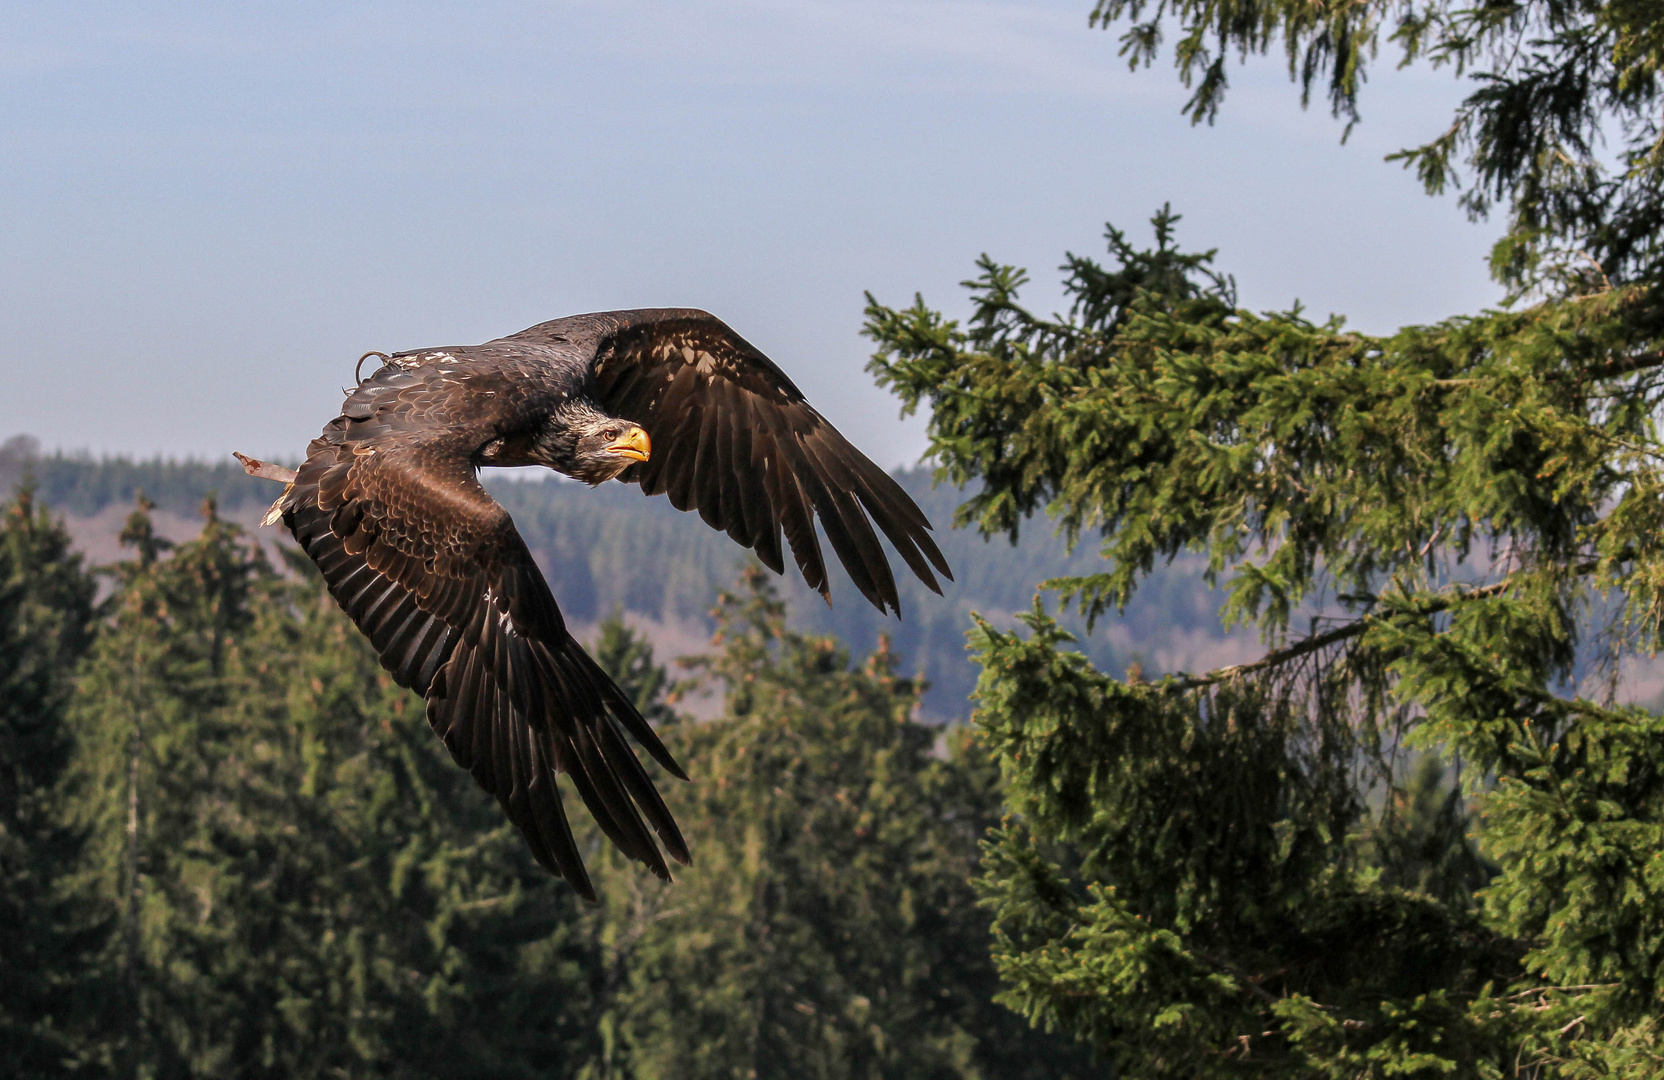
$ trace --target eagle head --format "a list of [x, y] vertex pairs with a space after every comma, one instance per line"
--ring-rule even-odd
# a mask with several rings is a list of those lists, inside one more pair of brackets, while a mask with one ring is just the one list
[[648, 461], [652, 445], [646, 431], [633, 422], [610, 416], [584, 403], [574, 402], [552, 415], [538, 443], [540, 462], [566, 475], [593, 485], [615, 478], [633, 463]]

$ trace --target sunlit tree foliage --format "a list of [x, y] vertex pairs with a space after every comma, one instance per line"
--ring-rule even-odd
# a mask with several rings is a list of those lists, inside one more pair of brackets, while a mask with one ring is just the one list
[[[925, 306], [869, 308], [877, 374], [912, 407], [929, 406], [932, 447], [948, 479], [981, 485], [961, 517], [988, 533], [1015, 533], [1026, 514], [1044, 509], [1073, 537], [1098, 536], [1105, 569], [1049, 585], [1097, 618], [1123, 605], [1153, 566], [1189, 549], [1205, 553], [1227, 620], [1259, 628], [1268, 648], [1261, 659], [1227, 669], [1118, 680], [1091, 668], [1038, 603], [1023, 635], [981, 624], [978, 728], [1002, 766], [1014, 819], [1000, 831], [983, 864], [1007, 1002], [1039, 1022], [1079, 1034], [1136, 1076], [1647, 1076], [1664, 1067], [1655, 1039], [1664, 943], [1664, 719], [1615, 695], [1624, 665], [1654, 650], [1664, 607], [1664, 473], [1653, 421], [1664, 387], [1656, 305], [1649, 285], [1625, 286], [1374, 338], [1292, 313], [1244, 312], [1206, 254], [1181, 253], [1165, 211], [1148, 251], [1110, 230], [1111, 264], [1071, 256], [1065, 268], [1073, 306], [1064, 320], [1041, 319], [1018, 304], [1021, 272], [984, 259], [963, 326]], [[1454, 762], [1483, 819], [1479, 852], [1471, 851], [1457, 809], [1415, 783], [1418, 753]]]

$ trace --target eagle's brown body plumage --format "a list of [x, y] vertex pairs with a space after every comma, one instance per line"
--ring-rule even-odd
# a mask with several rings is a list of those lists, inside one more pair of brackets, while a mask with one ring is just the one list
[[922, 513], [900, 487], [817, 414], [781, 370], [712, 315], [695, 310], [657, 309], [573, 316], [482, 345], [397, 353], [349, 395], [338, 418], [308, 448], [307, 459], [273, 509], [320, 569], [334, 597], [368, 638], [395, 679], [426, 697], [430, 722], [458, 763], [498, 799], [540, 863], [591, 898], [594, 894], [565, 816], [555, 776], [565, 773], [604, 832], [623, 851], [668, 879], [665, 855], [687, 864], [689, 848], [623, 733], [627, 731], [667, 770], [686, 778], [649, 725], [569, 633], [554, 598], [508, 514], [478, 483], [478, 466], [543, 464], [592, 483], [616, 477], [697, 513], [781, 573], [788, 547], [809, 584], [827, 595], [827, 574], [813, 523], [816, 518], [859, 590], [881, 609], [900, 610], [896, 586], [873, 523], [927, 586], [940, 591], [932, 570], [950, 576]]

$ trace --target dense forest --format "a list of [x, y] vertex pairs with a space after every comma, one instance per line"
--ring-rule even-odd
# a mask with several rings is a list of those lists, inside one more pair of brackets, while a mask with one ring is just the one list
[[[996, 773], [966, 732], [918, 722], [919, 687], [887, 647], [857, 658], [834, 639], [793, 629], [768, 575], [749, 568], [709, 603], [722, 642], [698, 663], [670, 673], [619, 620], [604, 622], [594, 652], [651, 717], [693, 778], [666, 795], [696, 851], [696, 865], [666, 886], [616, 855], [586, 822], [583, 843], [603, 901], [591, 908], [535, 865], [492, 801], [449, 761], [413, 695], [394, 686], [304, 558], [285, 551], [281, 568], [208, 498], [197, 534], [177, 544], [156, 534], [150, 500], [139, 498], [120, 535], [128, 558], [93, 572], [29, 481], [0, 510], [0, 749], [6, 765], [0, 925], [0, 1071], [6, 1075], [225, 1076], [936, 1076], [1033, 1077], [1097, 1075], [1089, 1055], [992, 1002], [998, 983], [987, 949], [988, 920], [972, 885], [980, 837], [1001, 812]], [[671, 703], [703, 686], [722, 704], [719, 716], [695, 723]]]

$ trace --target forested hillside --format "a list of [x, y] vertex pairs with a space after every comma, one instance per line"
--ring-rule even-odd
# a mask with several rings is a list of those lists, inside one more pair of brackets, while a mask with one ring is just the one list
[[[691, 515], [676, 512], [663, 497], [644, 499], [633, 486], [609, 483], [593, 490], [564, 480], [527, 481], [533, 470], [499, 470], [487, 475], [488, 486], [511, 512], [571, 622], [590, 628], [616, 609], [640, 617], [643, 630], [668, 655], [698, 648], [712, 627], [710, 613], [716, 592], [733, 578], [747, 553]], [[1094, 572], [1099, 560], [1090, 543], [1072, 554], [1043, 519], [1032, 522], [1016, 545], [950, 527], [965, 493], [950, 487], [932, 485], [928, 467], [897, 472], [897, 478], [932, 520], [956, 579], [937, 597], [910, 575], [899, 575], [903, 618], [884, 618], [861, 599], [839, 564], [832, 567], [832, 607], [803, 585], [794, 570], [779, 584], [795, 626], [834, 636], [858, 651], [876, 649], [880, 634], [889, 633], [905, 671], [922, 674], [930, 686], [922, 705], [927, 715], [940, 720], [964, 717], [977, 672], [964, 647], [974, 610], [1004, 626], [1032, 603], [1034, 584], [1048, 578]], [[212, 492], [223, 515], [251, 526], [278, 492], [275, 484], [247, 476], [236, 463], [149, 461], [37, 453], [31, 440], [16, 438], [0, 449], [0, 481], [8, 492], [28, 469], [36, 479], [41, 500], [69, 517], [79, 540], [93, 527], [89, 519], [104, 514], [97, 527], [115, 533], [114, 508], [124, 512], [140, 489], [163, 511], [193, 528], [197, 506]], [[1124, 614], [1080, 642], [1099, 666], [1118, 672], [1135, 659], [1146, 672], [1213, 665], [1238, 659], [1253, 640], [1225, 638], [1219, 629], [1216, 598], [1200, 587], [1196, 565], [1182, 561], [1175, 570], [1157, 571]]]

